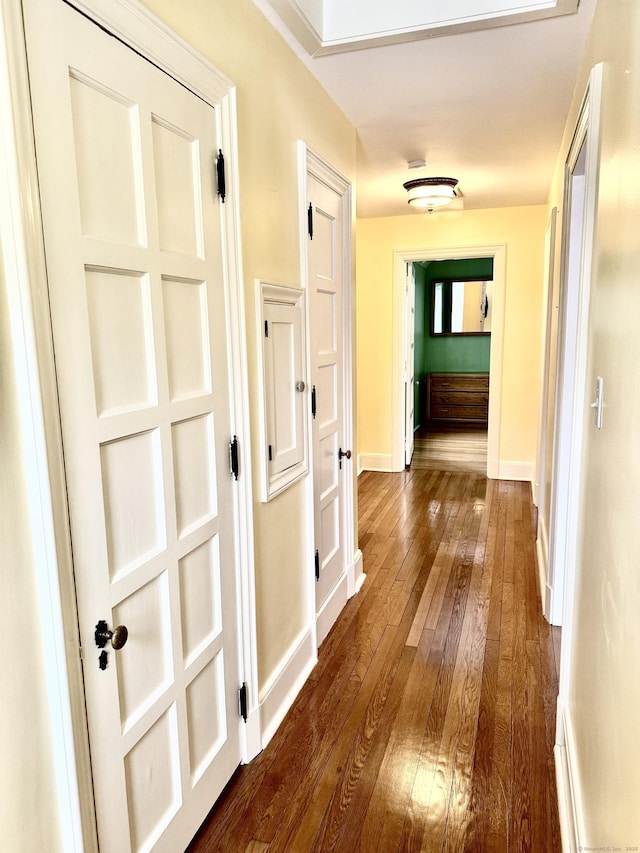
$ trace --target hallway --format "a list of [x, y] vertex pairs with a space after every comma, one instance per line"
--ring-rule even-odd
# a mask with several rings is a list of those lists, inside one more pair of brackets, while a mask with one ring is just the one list
[[249, 765], [239, 769], [189, 849], [193, 853], [212, 851], [344, 851], [527, 851], [553, 853], [560, 850], [553, 753], [559, 634], [542, 620], [537, 592], [530, 487], [527, 483], [488, 481], [480, 475], [414, 469], [398, 474], [364, 472], [359, 479], [360, 540], [368, 578], [361, 592], [351, 599], [320, 650], [319, 662], [269, 746]]

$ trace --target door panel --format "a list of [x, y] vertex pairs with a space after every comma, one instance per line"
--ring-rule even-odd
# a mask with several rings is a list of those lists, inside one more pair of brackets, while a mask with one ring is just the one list
[[[69, 506], [99, 843], [101, 851], [183, 850], [240, 760], [237, 688], [239, 683], [232, 486], [228, 471], [229, 389], [220, 221], [214, 186], [217, 122], [213, 108], [58, 0], [27, 0], [25, 18]], [[94, 634], [98, 620], [129, 628], [129, 640], [119, 652], [106, 643], [101, 669]]]
[[269, 397], [268, 413], [269, 421], [268, 427], [272, 450], [270, 468], [271, 474], [277, 474], [292, 466], [302, 464], [304, 458], [303, 411], [303, 397], [297, 386], [303, 372], [302, 329], [302, 316], [298, 305], [266, 302], [262, 311], [270, 333], [264, 343], [267, 393]]

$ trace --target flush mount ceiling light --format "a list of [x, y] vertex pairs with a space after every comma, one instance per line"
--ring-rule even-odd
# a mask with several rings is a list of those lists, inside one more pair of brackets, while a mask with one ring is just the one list
[[402, 184], [409, 194], [408, 203], [416, 207], [430, 210], [450, 204], [456, 197], [455, 188], [458, 182], [456, 178], [444, 177], [426, 177], [413, 179]]

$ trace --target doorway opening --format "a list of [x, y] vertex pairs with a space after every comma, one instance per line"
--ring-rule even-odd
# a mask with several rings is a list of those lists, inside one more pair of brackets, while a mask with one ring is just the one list
[[[401, 399], [399, 407], [394, 406], [394, 422], [400, 409], [400, 438], [405, 463], [418, 468], [472, 471], [499, 478], [499, 401], [501, 396], [504, 289], [504, 246], [499, 245], [396, 253], [395, 297], [401, 285], [402, 336], [400, 345]], [[412, 456], [406, 451], [412, 443]], [[394, 393], [397, 374], [394, 369]]]
[[476, 472], [486, 475], [491, 323], [493, 304], [493, 258], [462, 258], [447, 260], [429, 260], [411, 264], [417, 310], [414, 327], [415, 423], [415, 446], [414, 467]]

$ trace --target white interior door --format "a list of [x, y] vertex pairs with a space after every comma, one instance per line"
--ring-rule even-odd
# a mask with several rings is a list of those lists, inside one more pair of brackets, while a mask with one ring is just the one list
[[410, 466], [414, 450], [415, 407], [415, 273], [413, 264], [407, 264], [406, 291], [405, 303], [406, 307], [405, 314], [405, 444], [405, 465]]
[[[215, 193], [216, 114], [211, 107], [59, 0], [29, 0], [24, 8], [69, 506], [99, 843], [101, 851], [183, 850], [240, 760], [240, 721], [237, 709], [239, 678], [232, 486], [228, 471], [229, 383], [220, 218]], [[96, 646], [96, 624], [128, 627], [128, 640], [122, 650]]]
[[352, 474], [344, 469], [350, 464], [350, 449], [343, 446], [343, 346], [342, 333], [343, 241], [342, 196], [312, 175], [308, 175], [307, 196], [312, 212], [313, 236], [308, 242], [312, 398], [315, 402], [312, 424], [314, 494], [314, 518], [316, 561], [316, 619], [318, 644], [322, 641], [347, 600], [347, 584], [344, 539], [343, 478]]

